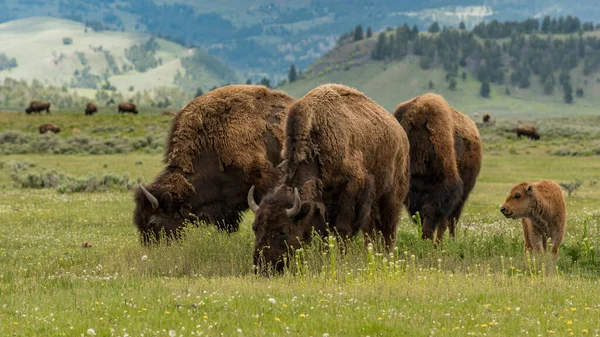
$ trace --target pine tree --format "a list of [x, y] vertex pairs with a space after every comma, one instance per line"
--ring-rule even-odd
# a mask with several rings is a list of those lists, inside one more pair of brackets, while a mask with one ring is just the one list
[[363, 39], [364, 38], [363, 33], [363, 29], [361, 25], [357, 25], [355, 29], [354, 30], [354, 41], [358, 41]]
[[251, 85], [252, 83], [251, 79], [249, 77], [246, 82], [247, 85]]
[[581, 88], [577, 88], [576, 91], [576, 96], [579, 97], [583, 97], [584, 93], [584, 90]]
[[297, 74], [296, 69], [294, 64], [293, 63], [290, 67], [288, 74], [288, 79], [290, 83], [295, 82], [297, 79]]
[[373, 34], [372, 31], [371, 27], [369, 26], [367, 29], [366, 36], [367, 38], [371, 38]]
[[428, 86], [430, 90], [434, 89], [434, 83], [430, 80], [428, 84]]
[[437, 33], [441, 30], [440, 29], [439, 23], [435, 22], [433, 22], [430, 26], [428, 30], [429, 33]]
[[555, 80], [553, 75], [551, 74], [547, 76], [546, 77], [543, 83], [544, 91], [545, 94], [548, 95], [552, 95], [554, 90], [555, 84]]
[[465, 30], [466, 28], [466, 26], [464, 22], [465, 21], [461, 21], [459, 24], [459, 29], [461, 30]]
[[463, 71], [461, 76], [464, 82], [465, 81], [466, 81], [467, 76], [466, 72]]
[[270, 81], [268, 78], [264, 77], [263, 77], [260, 82], [260, 84], [267, 87], [267, 88], [271, 88]]
[[385, 58], [387, 50], [387, 39], [386, 34], [382, 32], [382, 33], [379, 34], [378, 38], [377, 43], [374, 50], [373, 51], [373, 56], [372, 58], [376, 60], [382, 60]]
[[491, 90], [490, 86], [488, 82], [483, 82], [481, 85], [480, 91], [480, 95], [485, 98], [489, 98], [490, 96]]
[[505, 94], [506, 96], [510, 96], [511, 94], [511, 93], [508, 87], [506, 87], [505, 90]]
[[411, 32], [410, 40], [414, 40], [418, 37], [419, 33], [419, 30], [416, 24], [414, 25], [413, 26]]
[[565, 103], [570, 104], [573, 102], [573, 98], [572, 87], [570, 83], [571, 82], [566, 82], [563, 86], [564, 94], [563, 98]]
[[[203, 95], [203, 92], [201, 88], [199, 87], [196, 92], [194, 97], [198, 97]], [[129, 90], [132, 91], [134, 90]]]
[[457, 86], [457, 82], [455, 78], [453, 77], [452, 77], [449, 84], [449, 89], [453, 91], [455, 90]]
[[542, 23], [541, 30], [544, 34], [548, 34], [550, 31], [551, 27], [551, 23], [550, 16], [545, 16]]

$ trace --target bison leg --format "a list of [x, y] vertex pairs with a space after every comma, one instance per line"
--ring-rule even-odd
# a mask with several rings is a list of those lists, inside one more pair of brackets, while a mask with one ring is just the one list
[[561, 245], [563, 239], [564, 233], [563, 229], [557, 228], [553, 228], [554, 229], [551, 229], [549, 235], [550, 233], [552, 248], [552, 253], [554, 258], [556, 258], [558, 253], [559, 246]]
[[525, 218], [522, 218], [522, 225], [524, 241], [524, 250], [527, 251], [532, 251], [533, 247], [531, 238], [533, 234], [532, 232], [533, 230], [532, 224], [531, 224], [529, 219]]
[[396, 242], [397, 228], [398, 222], [402, 208], [402, 200], [398, 200], [398, 196], [396, 192], [384, 194], [379, 200], [378, 205], [380, 222], [377, 230], [382, 233], [386, 249], [391, 251], [395, 246]]

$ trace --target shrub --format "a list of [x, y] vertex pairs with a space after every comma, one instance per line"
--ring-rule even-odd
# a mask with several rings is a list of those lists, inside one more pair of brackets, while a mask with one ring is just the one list
[[69, 45], [73, 43], [73, 39], [69, 37], [63, 37], [63, 39], [62, 40], [64, 45]]
[[18, 187], [25, 188], [54, 188], [60, 193], [89, 192], [112, 190], [130, 190], [142, 182], [141, 177], [134, 180], [130, 178], [129, 174], [120, 175], [113, 173], [104, 173], [102, 176], [98, 177], [90, 173], [85, 177], [76, 177], [60, 172], [53, 170], [48, 170], [39, 172], [27, 171], [22, 173], [16, 172], [11, 172], [11, 178]]

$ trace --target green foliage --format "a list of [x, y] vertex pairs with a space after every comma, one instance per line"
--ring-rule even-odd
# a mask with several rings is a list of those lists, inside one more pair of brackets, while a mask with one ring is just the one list
[[581, 88], [577, 88], [576, 91], [576, 96], [580, 98], [584, 96], [584, 90]]
[[185, 70], [184, 74], [179, 73], [175, 74], [174, 83], [188, 92], [193, 93], [197, 90], [199, 83], [207, 90], [211, 86], [218, 86], [222, 85], [226, 82], [233, 83], [239, 83], [237, 75], [233, 71], [220, 61], [199, 49], [195, 49], [192, 55], [181, 59], [181, 64]]
[[354, 30], [353, 36], [353, 40], [355, 41], [364, 40], [363, 29], [361, 25], [357, 25]]
[[266, 77], [263, 77], [259, 83], [259, 84], [268, 87], [266, 88], [271, 88], [270, 80]]
[[570, 82], [565, 82], [563, 85], [564, 96], [563, 97], [565, 103], [569, 104], [573, 103], [573, 90], [571, 85]]
[[127, 59], [131, 62], [136, 70], [140, 72], [144, 72], [149, 69], [154, 68], [158, 66], [158, 61], [154, 56], [158, 48], [158, 45], [154, 38], [150, 38], [147, 42], [140, 44], [135, 45], [130, 47], [125, 50], [125, 55]]
[[295, 66], [293, 63], [290, 67], [288, 74], [288, 81], [291, 83], [297, 80], [298, 77]]
[[34, 97], [39, 100], [50, 101], [53, 107], [65, 108], [76, 107], [82, 107], [87, 103], [87, 99], [79, 96], [75, 93], [66, 92], [61, 88], [53, 86], [44, 87], [38, 82], [34, 80], [29, 84], [23, 80], [18, 81], [7, 77], [0, 86], [0, 104], [10, 107], [17, 107], [18, 110], [24, 109], [29, 103], [29, 97]]
[[203, 95], [204, 94], [201, 88], [199, 88], [195, 91], [197, 92], [195, 93], [194, 97], [198, 97]]
[[434, 84], [431, 79], [428, 84], [428, 88], [431, 90], [434, 89]]
[[69, 45], [73, 43], [73, 39], [70, 37], [63, 37], [63, 39], [62, 40], [64, 45]]
[[113, 55], [109, 52], [109, 51], [105, 50], [103, 52], [108, 68], [113, 75], [117, 75], [120, 74], [120, 70]]
[[370, 26], [367, 28], [366, 37], [367, 38], [371, 38], [373, 34], [372, 29]]
[[15, 58], [10, 58], [4, 53], [0, 53], [0, 71], [7, 70], [17, 67], [17, 62]]
[[449, 86], [448, 88], [453, 91], [456, 90], [457, 84], [457, 82], [455, 78], [453, 76], [450, 80]]
[[430, 33], [438, 33], [440, 31], [440, 27], [438, 22], [434, 22], [429, 26], [428, 31]]
[[576, 180], [569, 182], [563, 182], [559, 183], [562, 189], [568, 192], [568, 196], [570, 197], [572, 193], [576, 190], [583, 184], [583, 180], [580, 179], [576, 179]]
[[481, 84], [480, 91], [480, 95], [485, 98], [489, 98], [490, 96], [491, 90], [490, 86], [488, 82], [484, 82]]
[[91, 66], [87, 66], [80, 72], [74, 73], [74, 77], [71, 81], [71, 87], [76, 88], [87, 88], [94, 89], [98, 88], [98, 85], [102, 79], [101, 76], [93, 74], [91, 71]]
[[466, 26], [464, 22], [465, 21], [461, 21], [459, 24], [459, 29], [461, 30], [465, 30], [466, 28]]

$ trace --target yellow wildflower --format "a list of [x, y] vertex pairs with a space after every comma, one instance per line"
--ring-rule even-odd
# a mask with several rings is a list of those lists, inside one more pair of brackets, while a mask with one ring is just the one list
[[483, 328], [485, 328], [489, 325], [485, 324], [481, 324], [482, 329]]
[[164, 313], [165, 315], [169, 315], [171, 313], [169, 311], [165, 311]]
[[571, 307], [571, 311], [573, 311], [573, 312], [577, 310], [577, 309], [573, 307], [572, 309]]
[[587, 335], [588, 331], [587, 329], [583, 329], [582, 332], [582, 333], [586, 333]]
[[206, 315], [203, 316], [204, 319], [208, 319], [208, 316]]
[[573, 322], [571, 320], [567, 320], [566, 323], [567, 325], [571, 325]]
[[275, 321], [280, 322], [280, 318], [276, 317], [275, 316]]
[[301, 318], [306, 318], [306, 314], [303, 313], [298, 316]]

